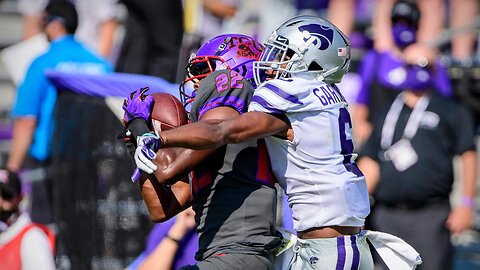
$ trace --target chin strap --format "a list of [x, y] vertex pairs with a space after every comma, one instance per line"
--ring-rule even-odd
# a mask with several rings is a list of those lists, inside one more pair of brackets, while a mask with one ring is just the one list
[[338, 71], [338, 69], [340, 68], [336, 67], [334, 68], [333, 68], [322, 73], [322, 78], [323, 76], [322, 80], [323, 80], [334, 73]]

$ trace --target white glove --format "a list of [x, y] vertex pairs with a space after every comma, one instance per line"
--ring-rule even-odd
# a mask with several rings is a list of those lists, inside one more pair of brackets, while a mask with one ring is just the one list
[[137, 137], [137, 147], [135, 151], [134, 158], [137, 168], [149, 174], [151, 174], [157, 169], [157, 165], [153, 163], [153, 159], [155, 159], [156, 155], [156, 151], [158, 150], [159, 140], [159, 135], [150, 133], [145, 133], [144, 135]]

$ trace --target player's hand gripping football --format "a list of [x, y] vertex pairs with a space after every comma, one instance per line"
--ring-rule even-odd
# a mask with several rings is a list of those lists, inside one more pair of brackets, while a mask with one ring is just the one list
[[[147, 86], [139, 90], [133, 91], [124, 102], [122, 107], [124, 111], [124, 116], [122, 121], [125, 127], [129, 128], [129, 124], [136, 118], [140, 118], [148, 122], [154, 102], [154, 98], [146, 93], [149, 89]], [[137, 139], [137, 147], [134, 155], [134, 159], [137, 166], [131, 178], [133, 182], [137, 182], [140, 176], [140, 169], [150, 174], [157, 166], [150, 160], [143, 157], [144, 153], [155, 158], [155, 153], [158, 149], [156, 139], [158, 136], [148, 133], [143, 134], [139, 133], [140, 134], [133, 134]]]
[[145, 87], [138, 90], [134, 91], [129, 95], [127, 99], [125, 99], [122, 107], [124, 111], [124, 116], [122, 121], [124, 126], [128, 128], [128, 124], [135, 118], [141, 118], [148, 122], [151, 112], [152, 107], [154, 104], [154, 98], [146, 93], [149, 89], [149, 87]]
[[134, 158], [137, 168], [149, 174], [153, 173], [157, 169], [157, 165], [152, 161], [156, 156], [156, 152], [159, 147], [159, 137], [157, 134], [148, 133], [137, 137], [137, 147], [135, 151]]

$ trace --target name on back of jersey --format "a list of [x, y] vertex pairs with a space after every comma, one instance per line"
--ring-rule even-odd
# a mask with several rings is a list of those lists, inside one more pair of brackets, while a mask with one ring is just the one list
[[319, 99], [321, 103], [325, 106], [337, 103], [346, 102], [346, 101], [343, 96], [339, 93], [339, 91], [330, 85], [325, 84], [319, 88], [314, 88], [313, 90], [313, 94]]

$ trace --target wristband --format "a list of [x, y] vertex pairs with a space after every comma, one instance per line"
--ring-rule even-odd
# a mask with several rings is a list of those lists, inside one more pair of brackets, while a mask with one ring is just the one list
[[137, 137], [150, 132], [146, 121], [142, 118], [135, 118], [129, 123], [128, 124], [128, 130], [130, 130], [136, 140]]
[[470, 208], [474, 206], [474, 199], [469, 197], [462, 197], [461, 201], [461, 205], [468, 207], [470, 207]]
[[172, 237], [171, 236], [167, 234], [166, 237], [167, 238], [173, 241], [178, 244], [180, 244], [181, 241]]

